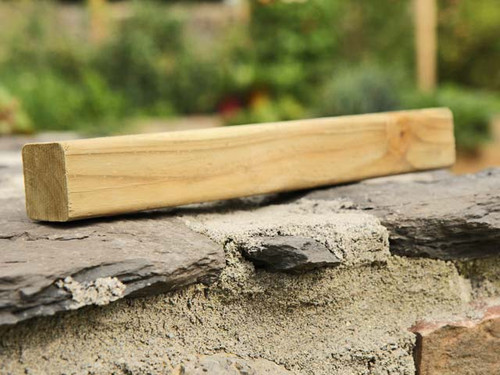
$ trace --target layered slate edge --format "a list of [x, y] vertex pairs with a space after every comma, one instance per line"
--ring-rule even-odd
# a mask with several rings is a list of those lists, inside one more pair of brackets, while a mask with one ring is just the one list
[[161, 293], [197, 282], [209, 283], [216, 279], [224, 266], [223, 248], [208, 238], [190, 229], [178, 219], [168, 214], [147, 214], [96, 221], [88, 221], [70, 225], [37, 223], [29, 220], [26, 216], [22, 191], [22, 174], [20, 164], [13, 158], [5, 159], [0, 171], [0, 203], [2, 207], [2, 216], [0, 220], [0, 325], [16, 323], [33, 317], [51, 315], [59, 311], [76, 309], [86, 305], [103, 305], [121, 298]]
[[390, 245], [391, 253], [407, 256], [416, 256], [450, 260], [457, 259], [464, 260], [482, 258], [500, 255], [500, 167], [469, 175], [455, 176], [443, 171], [439, 171], [428, 173], [412, 174], [368, 180], [365, 182], [309, 192], [305, 197], [309, 199], [323, 201], [345, 200], [351, 203], [353, 209], [369, 213], [377, 217], [390, 233]]
[[234, 247], [258, 267], [277, 272], [303, 272], [316, 268], [330, 266], [349, 266], [384, 262], [391, 253], [400, 255], [463, 260], [500, 255], [500, 168], [472, 175], [456, 177], [441, 171], [398, 176], [301, 193], [273, 196], [255, 200], [235, 200], [212, 205], [201, 205], [170, 211], [148, 213], [67, 224], [50, 225], [31, 222], [25, 215], [20, 158], [12, 157], [0, 167], [0, 202], [3, 208], [0, 224], [0, 324], [13, 324], [32, 317], [48, 315], [89, 305], [103, 305], [121, 298], [161, 293], [199, 282], [212, 283], [225, 266], [224, 248]]

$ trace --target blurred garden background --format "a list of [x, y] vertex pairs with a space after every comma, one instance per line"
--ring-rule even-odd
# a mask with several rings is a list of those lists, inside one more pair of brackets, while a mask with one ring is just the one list
[[[70, 1], [2, 0], [0, 7], [0, 135], [52, 131], [70, 131], [85, 135], [101, 135], [228, 125], [439, 106], [451, 107], [455, 117], [457, 143], [463, 159], [459, 167], [467, 170], [500, 163], [500, 4], [498, 0], [423, 0], [427, 5], [434, 4], [436, 11], [423, 9], [417, 21], [417, 0], [332, 0], [118, 1], [102, 0]], [[417, 29], [418, 22], [430, 23], [431, 34]]]

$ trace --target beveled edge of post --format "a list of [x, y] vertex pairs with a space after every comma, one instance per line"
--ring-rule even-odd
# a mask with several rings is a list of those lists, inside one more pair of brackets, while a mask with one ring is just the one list
[[69, 220], [67, 185], [64, 149], [60, 143], [32, 143], [23, 146], [22, 153], [27, 215], [30, 219], [40, 221], [55, 221], [61, 222]]

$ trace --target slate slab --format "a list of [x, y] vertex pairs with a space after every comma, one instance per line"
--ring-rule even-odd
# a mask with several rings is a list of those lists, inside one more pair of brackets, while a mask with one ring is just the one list
[[275, 237], [262, 237], [259, 245], [245, 249], [245, 255], [256, 264], [265, 266], [270, 269], [274, 270], [293, 271], [300, 271], [327, 266], [337, 265], [341, 263], [341, 259], [332, 252], [323, 244], [311, 238], [298, 236], [277, 236]]
[[[208, 238], [190, 229], [178, 219], [166, 213], [154, 213], [134, 215], [108, 220], [92, 220], [76, 223], [52, 225], [32, 222], [26, 217], [24, 205], [21, 170], [9, 164], [0, 169], [0, 205], [2, 209], [0, 217], [0, 324], [12, 324], [35, 316], [50, 315], [59, 311], [73, 309], [89, 304], [101, 305], [126, 296], [136, 296], [163, 292], [196, 282], [210, 282], [216, 279], [225, 262], [222, 248]], [[10, 158], [3, 158], [4, 164]]]
[[392, 178], [375, 179], [360, 183], [312, 191], [306, 194], [304, 198], [319, 201], [339, 201], [351, 204], [351, 210], [362, 211], [375, 215], [389, 231], [391, 253], [409, 256], [423, 256], [442, 259], [472, 259], [500, 255], [500, 167], [469, 175], [456, 176], [440, 171], [432, 173], [405, 175]]

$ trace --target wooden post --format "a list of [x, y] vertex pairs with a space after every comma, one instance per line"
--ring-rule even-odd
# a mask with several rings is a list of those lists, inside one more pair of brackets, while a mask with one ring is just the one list
[[106, 6], [107, 0], [88, 0], [88, 4], [90, 16], [90, 37], [92, 42], [97, 43], [101, 42], [102, 40], [106, 38], [108, 31], [107, 8]]
[[436, 33], [437, 23], [437, 9], [436, 0], [415, 0], [415, 27], [417, 71], [417, 84], [419, 89], [426, 92], [430, 92], [434, 90], [436, 86], [437, 76], [437, 64], [436, 60], [437, 48], [437, 37]]
[[359, 180], [370, 177], [451, 166], [455, 159], [452, 113], [446, 109], [421, 110], [339, 117], [178, 132], [102, 138], [24, 145], [23, 156], [27, 210], [33, 220], [64, 221], [200, 202], [307, 188]]

